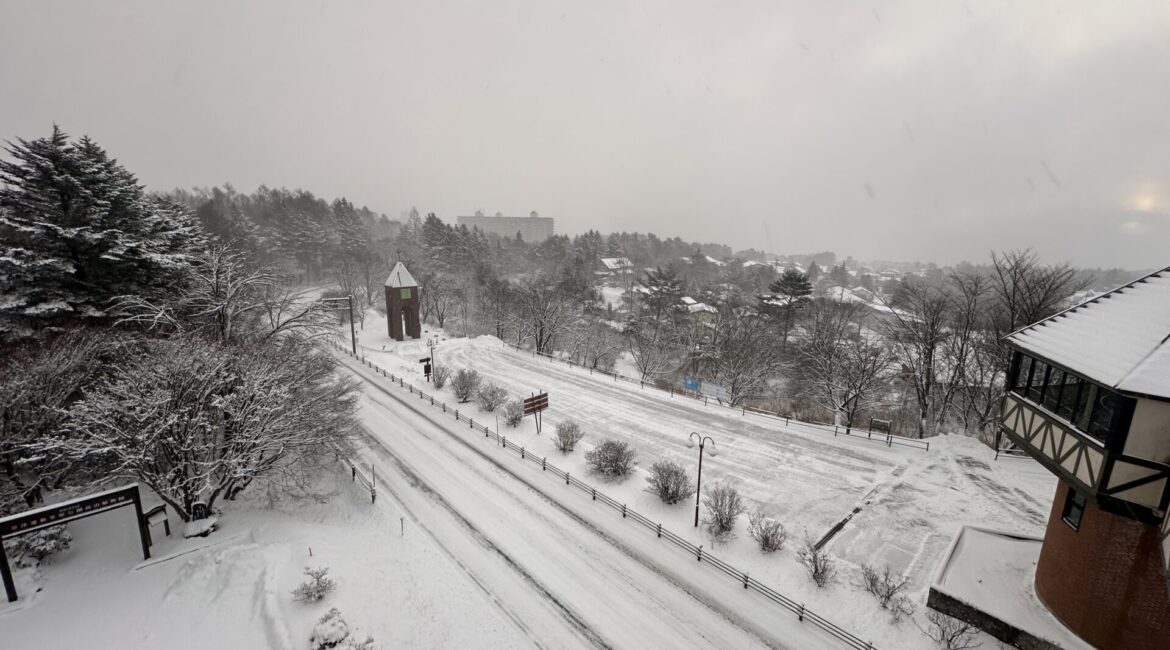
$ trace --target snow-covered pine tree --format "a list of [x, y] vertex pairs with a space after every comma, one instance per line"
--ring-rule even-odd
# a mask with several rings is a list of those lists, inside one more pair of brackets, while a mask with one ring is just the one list
[[0, 334], [0, 338], [28, 336], [37, 328], [87, 319], [105, 318], [112, 298], [126, 294], [153, 296], [165, 293], [175, 276], [188, 266], [191, 252], [204, 241], [197, 224], [187, 210], [147, 195], [132, 174], [87, 137], [74, 142], [56, 125], [50, 137], [9, 143], [7, 150], [12, 159], [0, 161]]

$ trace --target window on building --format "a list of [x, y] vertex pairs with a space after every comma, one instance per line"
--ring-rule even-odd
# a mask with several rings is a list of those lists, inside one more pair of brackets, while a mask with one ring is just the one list
[[1065, 373], [1061, 370], [1056, 368], [1052, 368], [1049, 373], [1044, 390], [1043, 406], [1051, 412], [1056, 413], [1058, 403], [1060, 399], [1064, 382]]
[[1028, 384], [1033, 361], [1031, 357], [1017, 353], [1017, 360], [1018, 365], [1017, 370], [1012, 388], [1014, 393], [1025, 394]]
[[1042, 400], [1043, 393], [1048, 367], [1045, 363], [1034, 360], [1031, 376], [1027, 393], [1028, 399], [1035, 403], [1040, 404]]
[[1098, 388], [1086, 431], [1090, 435], [1104, 442], [1107, 438], [1112, 428], [1115, 412], [1118, 405], [1119, 395], [1109, 390]]
[[407, 300], [411, 298], [411, 288], [400, 288], [400, 299]]
[[1070, 486], [1067, 493], [1065, 503], [1063, 507], [1062, 520], [1075, 530], [1079, 529], [1087, 502], [1086, 496]]
[[1089, 384], [1082, 378], [1069, 372], [1064, 374], [1064, 385], [1055, 412], [1064, 419], [1075, 424], [1079, 412], [1083, 407], [1085, 397], [1082, 393], [1086, 392]]

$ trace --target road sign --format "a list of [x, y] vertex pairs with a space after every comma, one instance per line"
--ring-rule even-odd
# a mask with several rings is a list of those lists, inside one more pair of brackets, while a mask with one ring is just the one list
[[549, 397], [547, 393], [542, 393], [524, 399], [523, 404], [524, 410], [523, 412], [525, 416], [533, 414], [536, 421], [537, 433], [541, 433], [541, 411], [548, 409], [548, 401]]
[[549, 397], [547, 393], [543, 393], [524, 399], [523, 403], [525, 416], [535, 414], [548, 408]]
[[694, 393], [700, 392], [701, 386], [701, 380], [697, 377], [684, 377], [683, 382], [683, 386], [684, 390]]

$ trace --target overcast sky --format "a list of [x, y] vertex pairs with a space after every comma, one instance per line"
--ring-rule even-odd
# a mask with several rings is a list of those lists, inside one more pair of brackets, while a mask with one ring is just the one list
[[394, 217], [413, 205], [447, 219], [476, 210], [555, 217], [558, 232], [633, 230], [789, 253], [831, 250], [860, 258], [935, 261], [983, 260], [991, 249], [1031, 246], [1051, 260], [1134, 269], [1170, 265], [1170, 2], [1083, 1], [759, 2], [439, 2], [342, 1], [328, 2], [72, 2], [3, 0], [0, 4], [0, 139], [43, 137], [55, 121], [72, 135], [92, 135], [153, 190], [230, 183], [249, 192], [259, 184], [304, 188], [328, 197], [343, 196]]

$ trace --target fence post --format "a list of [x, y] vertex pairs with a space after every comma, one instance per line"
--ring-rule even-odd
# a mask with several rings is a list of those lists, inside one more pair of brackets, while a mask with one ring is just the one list
[[547, 463], [547, 457], [542, 458], [542, 471], [546, 471]]
[[744, 589], [748, 589], [749, 583], [749, 576], [747, 572], [746, 571], [743, 575], [743, 583]]
[[595, 501], [596, 501], [596, 488], [592, 488], [592, 500]]
[[657, 527], [657, 538], [661, 538], [662, 525], [660, 522]]
[[522, 446], [521, 450], [521, 454], [522, 460], [526, 459], [526, 451], [524, 447]]
[[566, 485], [569, 485], [570, 483], [570, 474], [567, 472], [565, 473]]
[[801, 604], [800, 607], [798, 614], [798, 619], [803, 622], [805, 608], [803, 604]]
[[626, 504], [623, 504], [622, 509], [622, 514], [623, 518], [626, 518], [627, 507]]
[[474, 422], [472, 418], [469, 418], [469, 424], [470, 428], [474, 428]]
[[703, 547], [704, 546], [700, 545], [697, 550], [697, 561], [701, 562], [702, 556]]
[[444, 415], [447, 411], [447, 408], [445, 402], [442, 404]]
[[459, 412], [457, 408], [455, 411], [455, 417], [458, 422], [460, 419]]

